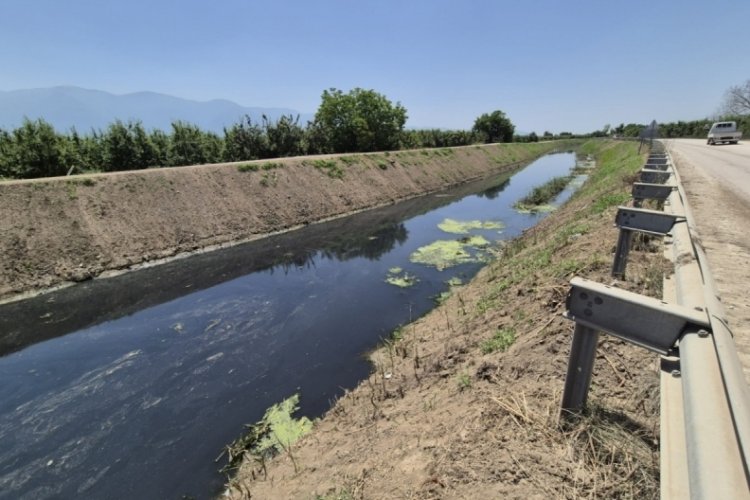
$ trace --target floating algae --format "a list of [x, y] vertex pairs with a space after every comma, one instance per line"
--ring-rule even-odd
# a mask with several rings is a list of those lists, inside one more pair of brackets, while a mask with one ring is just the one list
[[312, 423], [306, 416], [299, 419], [294, 419], [291, 415], [298, 410], [299, 395], [296, 394], [281, 402], [270, 407], [266, 412], [263, 418], [263, 422], [267, 423], [270, 429], [269, 433], [261, 439], [257, 447], [259, 452], [263, 452], [267, 450], [274, 449], [278, 452], [286, 450], [293, 444], [303, 436], [312, 430]]
[[444, 232], [455, 234], [468, 234], [471, 230], [484, 229], [488, 230], [495, 229], [504, 229], [504, 224], [498, 221], [482, 221], [478, 220], [464, 221], [460, 221], [448, 218], [446, 218], [437, 226]]
[[549, 204], [537, 205], [529, 205], [517, 204], [515, 208], [518, 213], [525, 214], [546, 213], [554, 211], [557, 207]]
[[289, 398], [267, 409], [262, 419], [255, 424], [247, 425], [247, 432], [225, 448], [228, 455], [228, 463], [222, 470], [225, 474], [238, 469], [247, 452], [261, 462], [269, 456], [285, 451], [290, 453], [291, 445], [312, 430], [312, 421], [305, 416], [295, 420], [292, 416], [298, 409], [299, 395], [295, 394]]
[[471, 247], [480, 248], [486, 247], [490, 245], [490, 243], [487, 239], [480, 235], [476, 235], [474, 236], [466, 237], [459, 240], [463, 245]]
[[471, 236], [456, 240], [439, 240], [418, 249], [410, 255], [410, 261], [412, 262], [436, 267], [440, 271], [447, 268], [467, 263], [478, 262], [479, 260], [478, 256], [473, 256], [467, 251], [467, 247], [476, 248], [482, 248], [487, 247], [490, 243], [487, 239], [482, 236]]
[[438, 240], [426, 246], [419, 248], [410, 255], [410, 261], [416, 263], [433, 266], [441, 271], [446, 268], [455, 266], [460, 264], [473, 262], [474, 258], [464, 249], [465, 244], [456, 240]]
[[414, 285], [419, 281], [417, 277], [406, 272], [402, 273], [402, 269], [398, 267], [395, 267], [390, 269], [385, 281], [390, 284], [402, 288], [406, 288], [410, 287]]

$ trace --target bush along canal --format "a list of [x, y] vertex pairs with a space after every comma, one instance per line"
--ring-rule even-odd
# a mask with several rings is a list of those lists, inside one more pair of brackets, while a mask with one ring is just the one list
[[[224, 478], [218, 471], [227, 460], [215, 461], [226, 445], [242, 434], [244, 425], [259, 420], [271, 406], [299, 393], [299, 414], [311, 418], [322, 415], [337, 396], [366, 377], [371, 369], [363, 355], [401, 326], [428, 312], [456, 284], [469, 280], [493, 254], [500, 241], [517, 236], [547, 214], [543, 211], [519, 211], [513, 206], [534, 188], [556, 177], [569, 175], [575, 164], [574, 153], [559, 153], [543, 157], [519, 171], [447, 191], [254, 242], [84, 284], [0, 307], [3, 335], [0, 341], [0, 498], [174, 498], [183, 495], [203, 498], [220, 493]], [[557, 206], [568, 198], [579, 183], [573, 182], [547, 204]]]

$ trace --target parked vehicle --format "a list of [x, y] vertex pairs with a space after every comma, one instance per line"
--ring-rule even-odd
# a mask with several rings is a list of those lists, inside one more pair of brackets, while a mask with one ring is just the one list
[[708, 133], [707, 142], [708, 145], [714, 145], [720, 143], [724, 143], [737, 144], [742, 136], [741, 132], [737, 130], [736, 122], [732, 121], [726, 122], [717, 122], [713, 123]]

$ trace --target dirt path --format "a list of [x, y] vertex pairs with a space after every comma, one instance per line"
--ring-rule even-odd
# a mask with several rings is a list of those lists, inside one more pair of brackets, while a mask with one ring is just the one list
[[707, 146], [703, 140], [671, 140], [665, 142], [673, 158], [685, 189], [698, 232], [698, 238], [706, 251], [710, 268], [726, 311], [747, 380], [750, 384], [750, 295], [748, 291], [750, 274], [750, 144], [719, 146]]

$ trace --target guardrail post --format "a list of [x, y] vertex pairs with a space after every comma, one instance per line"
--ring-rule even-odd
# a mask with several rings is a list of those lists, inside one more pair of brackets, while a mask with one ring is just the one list
[[643, 169], [652, 170], [664, 171], [664, 172], [669, 170], [670, 169], [670, 165], [666, 163], [652, 163], [650, 162], [654, 160], [649, 160], [643, 167]]
[[620, 229], [612, 270], [612, 276], [617, 277], [624, 276], [633, 231], [662, 236], [667, 235], [672, 229], [675, 223], [685, 218], [657, 211], [626, 207], [618, 207], [615, 223]]
[[598, 330], [576, 323], [572, 341], [571, 350], [561, 406], [563, 415], [567, 412], [581, 411], [585, 406], [592, 375], [599, 335]]
[[640, 171], [639, 181], [643, 183], [664, 184], [667, 182], [671, 174], [672, 173], [659, 170], [644, 169]]
[[633, 185], [631, 194], [634, 200], [634, 206], [639, 209], [644, 199], [651, 199], [663, 202], [667, 199], [674, 189], [674, 186], [669, 185], [641, 183], [637, 182], [633, 184]]
[[624, 276], [629, 252], [633, 234], [631, 230], [620, 228], [620, 229], [612, 270], [612, 276], [620, 278]]

